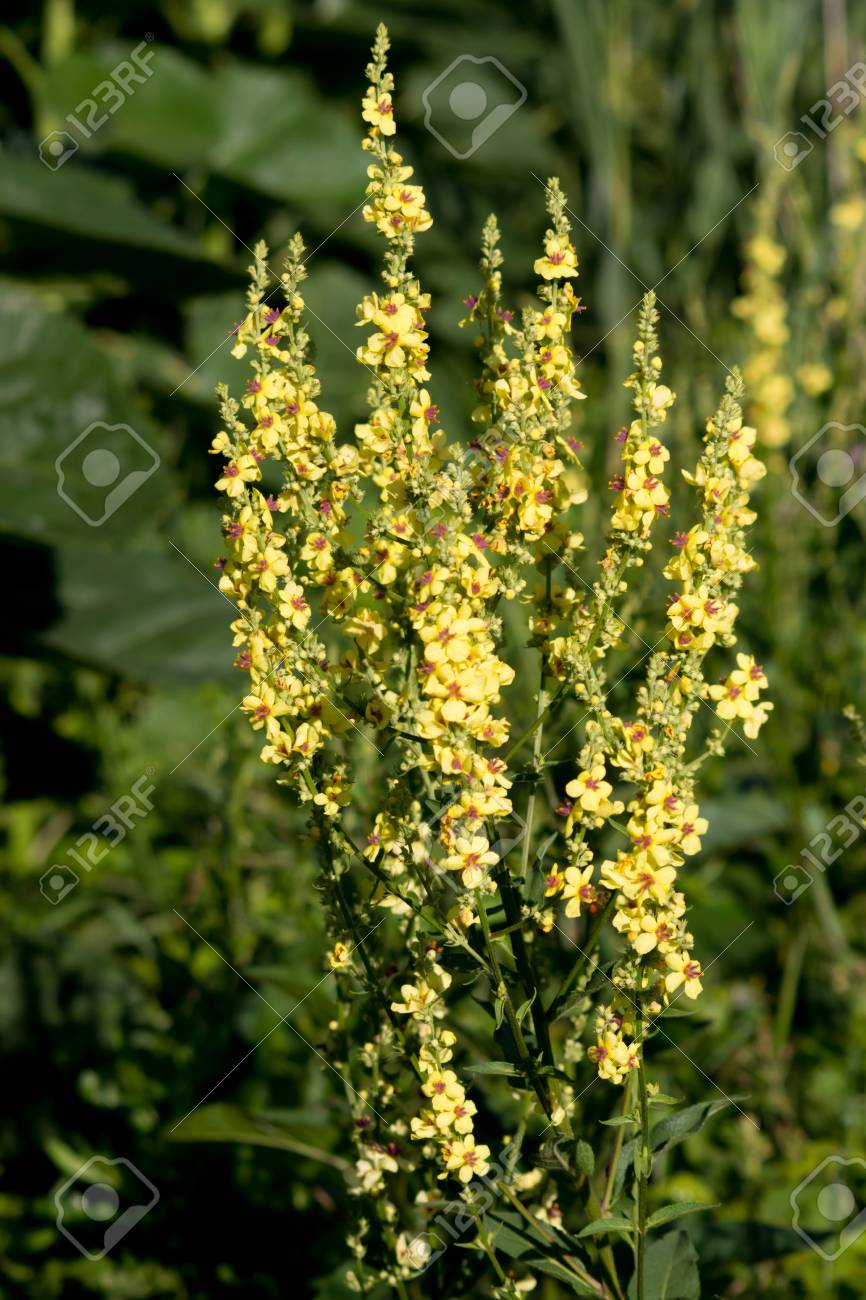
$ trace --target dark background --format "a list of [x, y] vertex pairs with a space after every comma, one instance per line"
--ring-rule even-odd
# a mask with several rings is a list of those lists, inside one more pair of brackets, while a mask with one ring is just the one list
[[[236, 710], [244, 685], [230, 667], [229, 608], [211, 587], [221, 542], [208, 445], [217, 425], [213, 384], [233, 376], [226, 335], [242, 312], [249, 247], [265, 237], [275, 260], [298, 227], [311, 250], [309, 300], [327, 405], [345, 431], [363, 414], [364, 373], [352, 360], [354, 307], [376, 274], [372, 236], [359, 214], [365, 176], [359, 109], [367, 51], [378, 20], [390, 24], [401, 136], [437, 224], [419, 244], [418, 273], [432, 295], [435, 395], [450, 433], [469, 426], [471, 346], [456, 324], [476, 280], [476, 241], [488, 210], [499, 212], [513, 298], [532, 288], [531, 263], [544, 222], [542, 179], [557, 173], [570, 197], [586, 312], [576, 322], [587, 461], [594, 485], [583, 528], [604, 520], [607, 447], [625, 417], [634, 309], [645, 287], [659, 285], [665, 377], [680, 397], [669, 425], [675, 458], [690, 457], [730, 365], [752, 362], [753, 410], [770, 472], [757, 494], [759, 563], [744, 600], [744, 644], [766, 663], [776, 710], [758, 743], [730, 737], [727, 760], [706, 770], [711, 831], [691, 883], [693, 927], [709, 965], [704, 1018], [679, 1040], [725, 1090], [745, 1097], [761, 1131], [733, 1115], [681, 1148], [666, 1175], [670, 1195], [724, 1201], [734, 1246], [705, 1251], [713, 1295], [859, 1297], [866, 1237], [830, 1269], [808, 1250], [755, 1263], [753, 1222], [789, 1227], [791, 1190], [825, 1155], [864, 1153], [863, 845], [859, 839], [790, 906], [773, 892], [773, 879], [864, 785], [862, 751], [841, 710], [864, 703], [863, 505], [827, 528], [792, 493], [788, 459], [830, 420], [851, 427], [856, 465], [863, 461], [864, 131], [858, 107], [823, 141], [798, 121], [865, 52], [866, 9], [836, 0], [723, 3], [580, 0], [517, 5], [209, 0], [105, 6], [50, 0], [43, 7], [6, 5], [0, 40], [4, 95], [0, 165], [0, 540], [10, 605], [3, 673], [4, 786], [0, 1004], [8, 1121], [1, 1136], [0, 1247], [5, 1295], [46, 1297], [344, 1296], [345, 1230], [356, 1208], [344, 1189], [345, 1121], [338, 1080], [313, 1055], [334, 1005], [327, 981], [280, 1023], [321, 977], [323, 942], [301, 816], [257, 759], [257, 744]], [[101, 1263], [85, 1260], [55, 1229], [54, 1191], [95, 1154], [128, 1159], [159, 1187], [160, 1203]], [[494, 56], [527, 90], [526, 102], [468, 160], [457, 160], [424, 125], [424, 91], [456, 58]], [[152, 453], [116, 434], [124, 474], [159, 457], [159, 467], [101, 527], [91, 527], [58, 495], [55, 461], [94, 422], [131, 427]], [[50, 873], [83, 834], [145, 774], [153, 809], [61, 899]], [[87, 140], [66, 117], [139, 46], [153, 72]], [[774, 142], [798, 127], [814, 148], [793, 171], [774, 159]], [[78, 148], [56, 169], [40, 160], [39, 144], [66, 130]], [[696, 1079], [672, 1052], [665, 1087], [693, 1101]], [[482, 75], [492, 99], [511, 90], [489, 63]], [[458, 132], [445, 101], [434, 101], [433, 125]], [[786, 256], [768, 273], [767, 242]]]

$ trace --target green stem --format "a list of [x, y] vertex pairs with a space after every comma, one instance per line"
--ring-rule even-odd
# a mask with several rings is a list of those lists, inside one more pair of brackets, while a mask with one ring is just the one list
[[615, 905], [615, 896], [612, 896], [598, 915], [587, 937], [586, 942], [547, 1010], [548, 1019], [560, 1009], [567, 993], [583, 972], [584, 968], [590, 959], [593, 951], [598, 944], [602, 931]]
[[648, 1192], [648, 1183], [650, 1168], [649, 1123], [649, 1110], [645, 1066], [646, 1068], [642, 1020], [639, 1014], [638, 1023], [641, 1044], [641, 1058], [637, 1072], [641, 1131], [640, 1136], [640, 1168], [638, 1178], [638, 1196], [637, 1200], [638, 1228], [636, 1248], [636, 1300], [645, 1300], [645, 1248]]
[[[503, 1182], [498, 1182], [497, 1187], [510, 1202], [527, 1221], [535, 1232], [539, 1234], [549, 1245], [558, 1246], [556, 1238], [548, 1231], [543, 1223], [527, 1209], [508, 1185]], [[610, 1296], [604, 1284], [591, 1276], [576, 1259], [570, 1256], [563, 1256], [562, 1258], [580, 1281], [593, 1288], [598, 1295], [603, 1300]]]
[[478, 1242], [503, 1285], [508, 1286], [509, 1280], [500, 1263], [496, 1254], [491, 1234], [484, 1229], [476, 1206], [470, 1205], [470, 1210], [475, 1221], [478, 1232]]
[[[611, 1204], [616, 1173], [624, 1141], [626, 1127], [623, 1123], [617, 1126], [613, 1150], [609, 1166], [604, 1190], [600, 1206], [600, 1217], [606, 1216]], [[627, 1081], [624, 1093], [622, 1112], [623, 1117], [627, 1114], [633, 1101], [633, 1073]]]
[[774, 1040], [777, 1050], [781, 1050], [787, 1045], [797, 1001], [797, 993], [804, 957], [809, 941], [809, 930], [804, 927], [796, 933], [789, 947], [786, 955], [774, 1026]]
[[546, 717], [569, 689], [568, 683], [563, 683], [530, 726], [514, 743], [504, 755], [504, 762], [507, 764], [513, 754], [517, 752], [528, 738], [534, 734], [543, 723]]
[[505, 1015], [512, 1033], [517, 1051], [525, 1072], [530, 1080], [547, 1118], [552, 1120], [552, 1106], [547, 1086], [538, 1073], [525, 1041], [508, 988], [503, 978], [492, 940], [489, 922], [481, 895], [476, 891], [476, 906], [484, 938], [486, 951], [496, 987], [496, 994], [503, 999]]
[[[518, 924], [521, 919], [520, 901], [514, 889], [507, 865], [503, 861], [498, 882], [507, 918], [513, 931], [511, 945], [518, 971], [526, 996], [533, 998], [530, 1012], [536, 1039], [546, 1065], [554, 1069], [556, 1063], [538, 981], [534, 974], [522, 928]], [[528, 797], [521, 860], [521, 881], [525, 882], [528, 871], [536, 798], [536, 791], [534, 785]], [[538, 693], [537, 727], [533, 747], [533, 766], [536, 767], [541, 757], [543, 722], [547, 707], [544, 689], [544, 660], [542, 659]], [[552, 565], [547, 562], [547, 597], [549, 606]]]

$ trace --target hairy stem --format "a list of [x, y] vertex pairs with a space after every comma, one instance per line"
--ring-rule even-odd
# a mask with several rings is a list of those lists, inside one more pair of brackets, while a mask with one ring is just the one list
[[546, 1081], [540, 1076], [527, 1046], [508, 988], [501, 971], [491, 935], [489, 922], [481, 895], [476, 893], [476, 905], [485, 943], [485, 947], [495, 983], [497, 996], [503, 999], [505, 1017], [509, 1025], [521, 1063], [538, 1097], [547, 1118], [552, 1119], [552, 1105]]

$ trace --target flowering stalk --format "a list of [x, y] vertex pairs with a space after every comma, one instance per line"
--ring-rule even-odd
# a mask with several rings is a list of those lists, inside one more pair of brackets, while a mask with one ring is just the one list
[[[629, 631], [618, 609], [670, 511], [662, 430], [675, 395], [662, 381], [654, 297], [648, 293], [641, 310], [630, 378], [635, 418], [616, 437], [622, 459], [597, 579], [586, 584], [575, 566], [585, 543], [573, 521], [588, 491], [574, 419], [581, 392], [569, 339], [578, 270], [565, 197], [554, 179], [547, 186], [548, 226], [536, 261], [537, 301], [517, 312], [505, 307], [498, 227], [492, 216], [482, 232], [481, 286], [465, 300], [481, 363], [469, 440], [445, 435], [429, 387], [428, 297], [411, 268], [416, 238], [432, 225], [423, 191], [394, 147], [394, 81], [386, 65], [387, 33], [378, 29], [362, 109], [369, 160], [365, 218], [384, 238], [382, 286], [358, 305], [358, 360], [370, 374], [369, 417], [345, 438], [322, 407], [303, 316], [304, 247], [294, 237], [280, 282], [284, 305], [271, 305], [265, 247], [256, 246], [246, 316], [236, 329], [235, 357], [250, 355], [252, 372], [239, 402], [220, 389], [223, 425], [211, 449], [226, 462], [216, 486], [225, 499], [221, 590], [237, 604], [235, 664], [251, 678], [243, 709], [264, 741], [262, 757], [309, 808], [341, 1016], [334, 1022], [330, 1051], [348, 1085], [357, 1153], [351, 1188], [375, 1207], [351, 1238], [359, 1288], [376, 1275], [399, 1291], [420, 1265], [398, 1225], [436, 1202], [441, 1181], [454, 1184], [502, 1295], [517, 1294], [479, 1201], [501, 1108], [503, 1144], [541, 1143], [547, 1130], [570, 1136], [589, 1061], [599, 1077], [618, 1085], [639, 1069], [642, 1117], [650, 1094], [640, 1066], [653, 1021], [679, 991], [696, 998], [702, 982], [676, 874], [707, 828], [694, 797], [699, 765], [723, 748], [722, 726], [737, 719], [753, 737], [772, 706], [759, 702], [764, 675], [746, 654], [715, 684], [703, 675], [706, 656], [734, 645], [735, 593], [754, 563], [745, 547], [750, 489], [763, 473], [740, 412], [741, 382], [732, 376], [689, 480], [698, 498], [697, 522], [678, 534], [664, 575], [677, 586], [629, 717], [613, 711], [610, 661]], [[490, 1178], [544, 1227], [545, 1252], [560, 1230], [557, 1173], [546, 1167], [519, 1176], [512, 1165]], [[513, 736], [515, 652], [527, 642], [539, 665], [531, 724]], [[543, 730], [578, 708], [564, 793], [544, 798], [561, 763], [547, 761]], [[588, 1049], [585, 1044], [594, 948], [604, 939], [619, 945]], [[621, 1295], [613, 1253], [590, 1244], [577, 1264], [570, 1241], [565, 1272], [607, 1295], [590, 1270], [599, 1259]], [[586, 1175], [570, 1174], [577, 1216], [612, 1207], [613, 1168], [602, 1194]], [[594, 919], [576, 961], [564, 957], [558, 911], [568, 920]], [[686, 752], [695, 717], [711, 708], [721, 721], [695, 758]], [[481, 1052], [489, 1083], [469, 1095], [468, 1066]], [[608, 829], [625, 841], [613, 857], [596, 855]], [[645, 1228], [647, 1166], [639, 1183], [639, 1241]], [[531, 741], [528, 769], [511, 766]]]

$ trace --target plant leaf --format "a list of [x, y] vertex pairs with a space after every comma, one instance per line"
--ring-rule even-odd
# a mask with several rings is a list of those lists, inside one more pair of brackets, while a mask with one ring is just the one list
[[489, 1061], [477, 1065], [465, 1066], [464, 1070], [471, 1073], [491, 1075], [512, 1076], [518, 1075], [520, 1072], [517, 1067], [507, 1062], [499, 1061]]
[[682, 1110], [664, 1116], [653, 1126], [650, 1136], [651, 1149], [656, 1153], [668, 1150], [701, 1130], [713, 1116], [733, 1103], [735, 1099], [721, 1098], [698, 1103]]
[[646, 1224], [648, 1229], [659, 1227], [680, 1217], [685, 1215], [718, 1208], [718, 1203], [714, 1204], [704, 1202], [684, 1201], [677, 1203], [672, 1203], [659, 1209], [649, 1216]]
[[583, 1284], [564, 1266], [545, 1256], [524, 1257], [521, 1262], [529, 1270], [543, 1272], [570, 1286], [574, 1294], [582, 1296], [597, 1296], [598, 1292]]
[[[697, 1265], [697, 1255], [691, 1240], [683, 1230], [676, 1230], [650, 1244], [646, 1253], [644, 1294], [642, 1300], [700, 1300], [700, 1280]], [[636, 1278], [632, 1277], [628, 1292], [629, 1300], [637, 1300]]]
[[[253, 1144], [288, 1151], [346, 1171], [350, 1163], [334, 1153], [312, 1146], [294, 1135], [285, 1121], [278, 1112], [256, 1116], [251, 1115], [241, 1107], [219, 1103], [200, 1108], [166, 1134], [167, 1139], [178, 1142], [223, 1142]], [[309, 1132], [311, 1125], [308, 1118], [303, 1123], [304, 1133]]]
[[636, 1226], [632, 1220], [623, 1215], [614, 1215], [593, 1221], [576, 1234], [579, 1239], [589, 1236], [593, 1236], [616, 1231], [636, 1231]]

